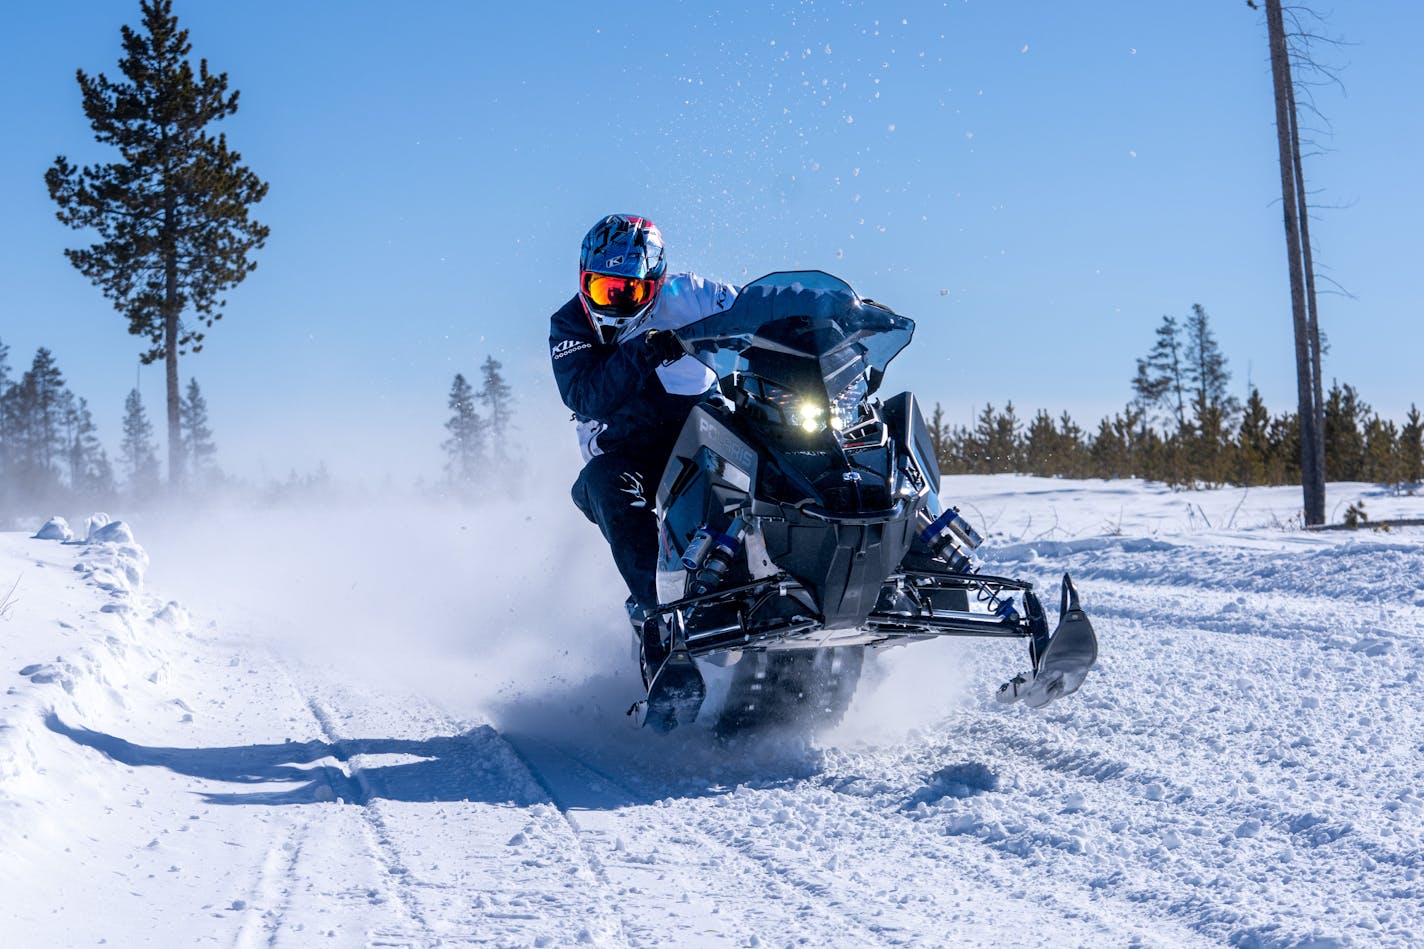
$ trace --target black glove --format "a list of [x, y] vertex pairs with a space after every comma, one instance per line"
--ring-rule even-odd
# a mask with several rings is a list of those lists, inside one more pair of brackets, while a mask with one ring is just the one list
[[681, 341], [674, 331], [668, 330], [652, 329], [645, 334], [644, 341], [649, 351], [663, 364], [671, 363], [681, 358], [686, 354]]

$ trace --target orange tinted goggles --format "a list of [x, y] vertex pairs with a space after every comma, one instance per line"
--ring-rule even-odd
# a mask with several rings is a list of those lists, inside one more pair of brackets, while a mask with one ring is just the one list
[[651, 300], [657, 288], [657, 281], [650, 279], [641, 279], [587, 272], [582, 273], [582, 289], [586, 296], [595, 306], [611, 308], [632, 313]]

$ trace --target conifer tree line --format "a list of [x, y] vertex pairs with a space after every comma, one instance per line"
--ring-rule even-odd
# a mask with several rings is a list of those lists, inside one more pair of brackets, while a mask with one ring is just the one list
[[[121, 433], [117, 469], [100, 440], [99, 428], [88, 400], [72, 392], [51, 350], [39, 347], [28, 369], [20, 373], [11, 368], [9, 346], [0, 339], [0, 521], [19, 514], [34, 515], [75, 503], [104, 505], [123, 499], [147, 500], [159, 494], [160, 467], [154, 429], [137, 388], [126, 396], [121, 417], [115, 410]], [[196, 379], [190, 379], [182, 406], [182, 439], [197, 486], [211, 485], [221, 478], [215, 462], [216, 448], [208, 422], [206, 402]]]
[[502, 376], [502, 364], [489, 355], [480, 367], [480, 387], [477, 391], [462, 373], [456, 373], [446, 401], [451, 414], [445, 425], [449, 437], [441, 444], [446, 457], [446, 486], [456, 494], [478, 493], [489, 486], [488, 478], [508, 474], [513, 455], [510, 437], [513, 427], [512, 389]]
[[[948, 426], [938, 404], [927, 423], [943, 473], [1021, 473], [1072, 478], [1144, 478], [1182, 487], [1280, 485], [1301, 481], [1300, 425], [1296, 412], [1272, 414], [1253, 385], [1244, 404], [1229, 394], [1230, 374], [1203, 307], [1195, 304], [1184, 320], [1164, 315], [1149, 353], [1137, 361], [1131, 384], [1133, 396], [1122, 410], [1100, 420], [1095, 428], [1085, 430], [1066, 411], [1056, 416], [1043, 409], [1026, 421], [1010, 401], [1002, 410], [986, 404], [971, 426]], [[1367, 481], [1411, 491], [1424, 487], [1424, 418], [1414, 404], [1402, 423], [1384, 419], [1365, 402], [1353, 385], [1334, 382], [1324, 403], [1324, 440], [1327, 477], [1332, 481]]]

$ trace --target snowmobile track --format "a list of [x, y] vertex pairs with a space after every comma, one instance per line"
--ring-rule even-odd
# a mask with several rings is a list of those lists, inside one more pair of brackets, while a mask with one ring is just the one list
[[[367, 803], [361, 808], [367, 845], [372, 855], [384, 870], [383, 879], [396, 881], [386, 889], [394, 898], [395, 904], [414, 926], [424, 933], [432, 933], [431, 925], [407, 890], [413, 883], [391, 841], [391, 836], [380, 813], [368, 779], [359, 765], [347, 764], [353, 782], [360, 788]], [[346, 738], [338, 732], [329, 712], [313, 697], [305, 696], [307, 706], [328, 742], [338, 744]], [[340, 794], [339, 789], [332, 787], [333, 795]]]
[[[540, 787], [553, 803], [573, 835], [585, 864], [609, 895], [604, 905], [618, 908], [622, 903], [603, 863], [589, 842], [584, 830], [570, 813], [571, 799], [568, 788], [559, 786], [549, 780], [548, 775], [553, 774], [547, 752], [552, 747], [533, 739], [512, 740], [509, 735], [501, 733], [500, 737], [525, 768], [534, 782]], [[620, 939], [624, 945], [632, 945], [628, 932], [628, 923], [621, 911], [615, 909], [618, 921]]]
[[[609, 885], [613, 885], [606, 866], [598, 856], [595, 843], [608, 836], [606, 831], [595, 830], [580, 823], [579, 811], [592, 814], [635, 807], [648, 799], [615, 776], [577, 754], [538, 737], [501, 735], [529, 769], [536, 782], [544, 788], [579, 837], [581, 846]], [[916, 942], [914, 937], [901, 938], [863, 923], [846, 911], [827, 884], [808, 879], [787, 863], [767, 853], [753, 853], [748, 845], [720, 838], [700, 827], [681, 822], [667, 828], [668, 841], [696, 842], [697, 849], [731, 859], [760, 885], [758, 892], [796, 894], [808, 905], [801, 906], [801, 920], [813, 915], [827, 923], [824, 933], [833, 944], [898, 946]], [[726, 933], [728, 937], [740, 939], [772, 931], [768, 926], [748, 925], [744, 932]], [[795, 900], [778, 898], [764, 901], [767, 908], [783, 905], [790, 910]], [[614, 844], [614, 850], [623, 848], [621, 836]], [[684, 882], [694, 886], [698, 881], [690, 879]], [[628, 945], [643, 944], [636, 939]]]
[[[274, 946], [291, 903], [292, 892], [289, 882], [300, 859], [302, 847], [310, 822], [303, 820], [301, 824], [274, 834], [252, 893], [246, 916], [233, 944], [241, 949], [262, 945]], [[259, 913], [256, 906], [273, 906], [270, 914]]]

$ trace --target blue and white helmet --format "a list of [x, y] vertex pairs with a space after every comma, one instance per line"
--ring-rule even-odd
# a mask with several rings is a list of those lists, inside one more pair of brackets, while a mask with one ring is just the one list
[[664, 246], [659, 229], [650, 220], [629, 214], [613, 214], [602, 219], [589, 230], [582, 243], [579, 262], [579, 295], [593, 328], [605, 344], [615, 343], [624, 331], [640, 320], [653, 306], [666, 273]]

